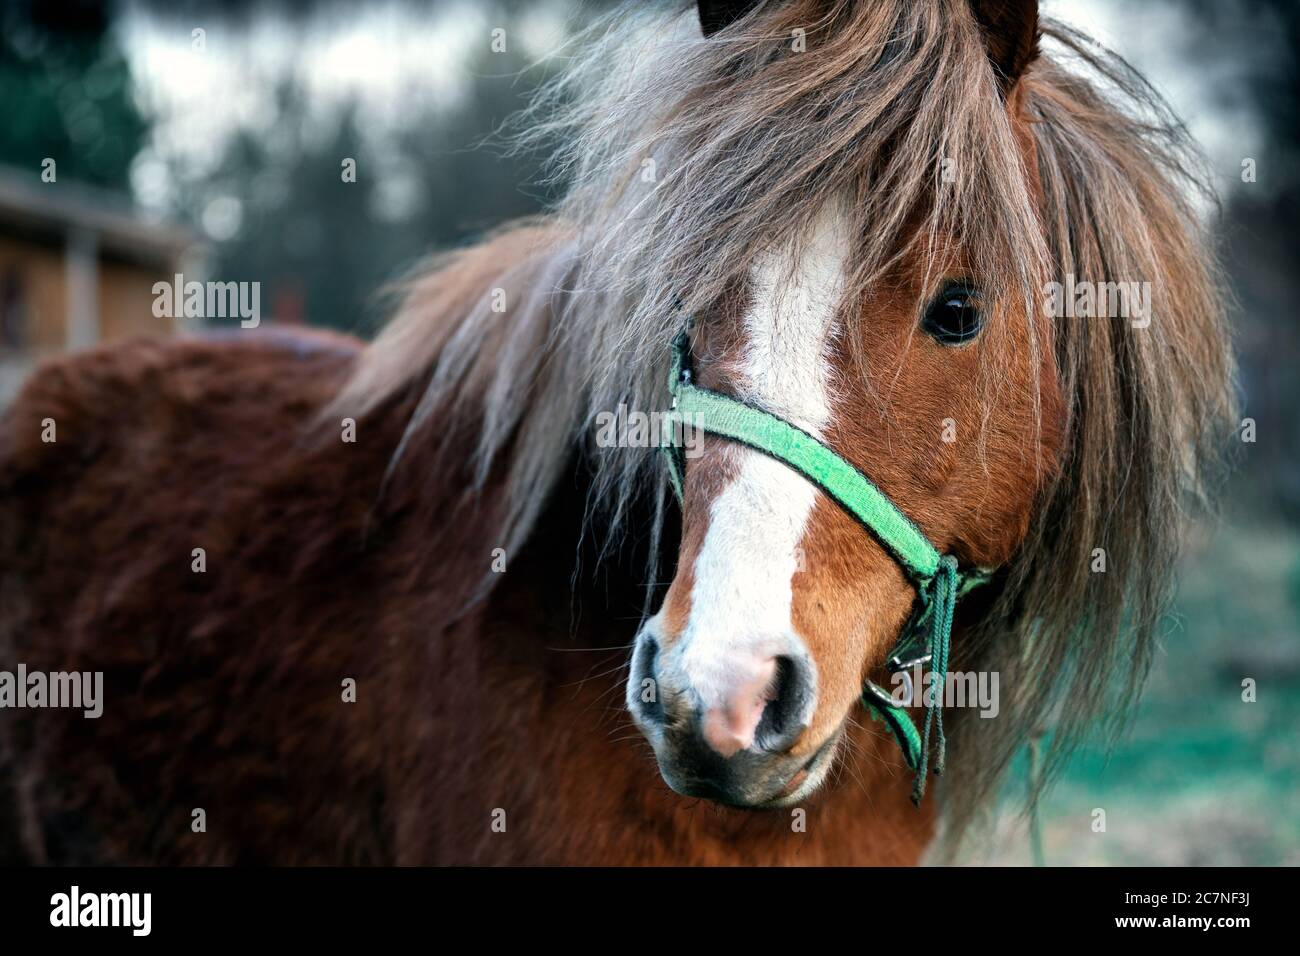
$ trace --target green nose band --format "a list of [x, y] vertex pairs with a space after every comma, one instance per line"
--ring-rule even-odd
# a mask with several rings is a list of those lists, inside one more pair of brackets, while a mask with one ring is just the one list
[[862, 701], [890, 729], [915, 777], [912, 798], [918, 805], [924, 795], [929, 766], [932, 737], [937, 743], [934, 772], [943, 772], [946, 751], [942, 712], [954, 610], [958, 598], [989, 579], [991, 571], [975, 568], [961, 569], [955, 557], [940, 553], [923, 533], [862, 471], [811, 434], [780, 418], [740, 400], [693, 384], [689, 360], [689, 336], [685, 329], [673, 340], [669, 388], [673, 405], [662, 421], [661, 450], [667, 463], [668, 481], [681, 502], [685, 469], [685, 450], [680, 436], [692, 428], [744, 445], [783, 463], [819, 488], [870, 533], [900, 566], [918, 593], [917, 606], [889, 658], [889, 668], [896, 672], [929, 662], [932, 687], [922, 698], [925, 715], [923, 728], [919, 733], [909, 713], [887, 691], [868, 680], [863, 688]]

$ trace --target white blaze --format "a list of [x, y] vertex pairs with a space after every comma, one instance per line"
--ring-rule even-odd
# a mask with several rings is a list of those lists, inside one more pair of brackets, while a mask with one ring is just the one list
[[[713, 500], [705, 541], [696, 559], [690, 613], [682, 638], [678, 663], [704, 710], [723, 706], [746, 680], [748, 662], [801, 649], [791, 623], [792, 578], [799, 565], [799, 548], [817, 493], [814, 486], [784, 464], [752, 450], [733, 445], [739, 464], [738, 476]], [[795, 249], [759, 262], [749, 277], [754, 297], [744, 318], [743, 398], [819, 437], [831, 418], [831, 373], [827, 355], [843, 287], [849, 242], [845, 213], [832, 203], [819, 217], [811, 234]]]

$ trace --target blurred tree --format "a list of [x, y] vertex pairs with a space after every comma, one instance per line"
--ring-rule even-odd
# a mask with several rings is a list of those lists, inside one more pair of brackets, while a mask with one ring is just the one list
[[[211, 172], [185, 183], [179, 199], [182, 214], [207, 226], [212, 209], [238, 209], [238, 226], [227, 236], [215, 236], [212, 272], [225, 280], [260, 280], [263, 312], [282, 322], [299, 320], [360, 333], [372, 331], [382, 314], [377, 293], [433, 250], [463, 244], [504, 221], [539, 211], [545, 198], [528, 185], [541, 180], [540, 157], [511, 155], [485, 144], [502, 120], [522, 106], [538, 79], [521, 57], [484, 52], [468, 69], [475, 79], [463, 97], [450, 107], [417, 106], [417, 97], [398, 131], [370, 130], [361, 104], [352, 98], [326, 119], [307, 121], [309, 96], [298, 78], [284, 77], [274, 93], [270, 120], [235, 131]], [[355, 160], [356, 180], [344, 176], [344, 160]]]
[[[468, 82], [456, 103], [434, 105], [423, 90], [412, 90], [399, 130], [378, 129], [358, 97], [331, 106], [312, 94], [295, 63], [286, 64], [265, 94], [271, 105], [221, 137], [217, 162], [194, 165], [175, 153], [153, 151], [152, 161], [166, 167], [170, 214], [202, 228], [212, 241], [209, 273], [224, 280], [260, 280], [263, 313], [284, 322], [298, 320], [366, 334], [384, 316], [377, 293], [432, 251], [465, 243], [506, 220], [536, 212], [544, 203], [539, 156], [515, 156], [485, 143], [503, 120], [523, 105], [545, 72], [513, 45], [503, 54], [484, 48], [464, 68]], [[10, 111], [0, 129], [0, 161], [38, 173], [46, 156], [57, 160], [59, 177], [128, 190], [133, 159], [150, 145], [150, 121], [140, 114], [113, 22], [121, 5], [79, 0], [54, 5], [40, 0], [8, 0], [0, 9], [0, 95]], [[159, 23], [211, 22], [252, 33], [268, 22], [328, 22], [355, 9], [341, 0], [139, 0], [135, 7]], [[492, 0], [490, 6], [503, 13], [535, 9], [539, 0]], [[408, 7], [434, 15], [453, 0], [409, 0]], [[356, 161], [356, 181], [344, 181], [340, 164], [346, 157]], [[612, 0], [582, 0], [583, 16], [596, 13]]]
[[0, 161], [39, 174], [44, 159], [54, 158], [59, 176], [103, 186], [127, 189], [131, 163], [146, 136], [147, 124], [133, 104], [129, 67], [111, 30], [111, 11], [105, 4], [84, 0], [53, 4], [39, 0], [8, 0], [0, 9], [0, 97], [6, 116], [0, 126]]
[[1244, 446], [1240, 478], [1250, 493], [1233, 497], [1266, 518], [1281, 515], [1300, 523], [1300, 418], [1294, 411], [1300, 404], [1300, 324], [1295, 315], [1294, 281], [1300, 270], [1300, 248], [1293, 236], [1300, 209], [1300, 65], [1294, 52], [1300, 48], [1300, 5], [1293, 0], [1194, 0], [1186, 7], [1201, 22], [1200, 43], [1193, 56], [1208, 63], [1230, 61], [1239, 72], [1239, 80], [1222, 84], [1219, 94], [1226, 109], [1250, 109], [1260, 120], [1260, 141], [1243, 145], [1241, 159], [1254, 160], [1254, 178], [1242, 178], [1240, 168], [1226, 171], [1235, 184], [1225, 197], [1222, 244], [1224, 260], [1239, 309], [1236, 328], [1245, 403], [1243, 414], [1256, 420], [1256, 444]]

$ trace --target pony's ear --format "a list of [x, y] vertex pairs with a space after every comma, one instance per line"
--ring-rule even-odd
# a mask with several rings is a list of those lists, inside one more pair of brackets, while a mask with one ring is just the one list
[[704, 37], [710, 36], [737, 20], [759, 4], [760, 0], [698, 0], [698, 13]]
[[1039, 29], [1037, 0], [971, 0], [972, 12], [985, 33], [989, 57], [996, 71], [1003, 95], [1008, 94], [1028, 65], [1038, 54]]

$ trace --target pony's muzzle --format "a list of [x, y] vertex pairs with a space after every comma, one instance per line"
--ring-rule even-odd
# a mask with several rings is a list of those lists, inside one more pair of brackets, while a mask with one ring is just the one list
[[806, 761], [789, 753], [808, 726], [815, 708], [815, 670], [801, 647], [789, 646], [784, 654], [742, 649], [704, 668], [685, 659], [679, 645], [664, 655], [657, 637], [649, 627], [637, 637], [626, 695], [629, 709], [654, 748], [664, 779], [678, 792], [740, 805], [765, 803], [777, 796]]

